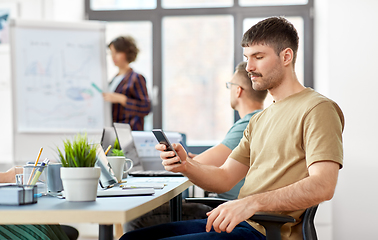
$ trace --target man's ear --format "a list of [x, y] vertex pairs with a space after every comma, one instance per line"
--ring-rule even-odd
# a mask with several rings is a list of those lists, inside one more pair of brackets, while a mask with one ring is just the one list
[[237, 85], [236, 96], [239, 98], [240, 97], [243, 90], [242, 87], [238, 86]]
[[292, 49], [291, 48], [287, 48], [280, 52], [281, 58], [283, 61], [284, 66], [286, 66], [290, 65], [293, 61], [294, 54]]

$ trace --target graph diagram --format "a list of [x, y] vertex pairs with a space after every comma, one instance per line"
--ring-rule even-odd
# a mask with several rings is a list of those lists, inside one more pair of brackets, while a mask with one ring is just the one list
[[103, 67], [100, 54], [102, 46], [96, 42], [96, 36], [89, 32], [71, 31], [57, 31], [53, 34], [47, 30], [33, 33], [24, 30], [20, 37], [21, 41], [16, 54], [21, 61], [17, 61], [17, 87], [18, 91], [17, 98], [18, 106], [17, 110], [18, 118], [18, 129], [22, 131], [33, 131], [52, 132], [70, 129], [76, 131], [83, 129], [102, 129], [104, 120], [103, 116], [104, 102], [101, 94], [93, 90], [92, 83], [103, 86], [102, 71]]

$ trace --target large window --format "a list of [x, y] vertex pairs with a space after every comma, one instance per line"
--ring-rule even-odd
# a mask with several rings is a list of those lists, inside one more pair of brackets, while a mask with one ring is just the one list
[[163, 115], [163, 129], [173, 131], [186, 132], [189, 145], [206, 145], [221, 141], [233, 123], [233, 113], [229, 103], [229, 94], [225, 86], [225, 82], [229, 81], [233, 73], [233, 17], [228, 15], [212, 16], [167, 17], [163, 18], [163, 48], [163, 81], [162, 85]]
[[[153, 96], [152, 63], [152, 23], [149, 21], [137, 21], [133, 22], [107, 22], [106, 27], [106, 39], [107, 45], [114, 39], [120, 36], [130, 36], [134, 38], [138, 47], [140, 51], [139, 52], [136, 60], [130, 64], [131, 68], [135, 71], [141, 74], [145, 77], [147, 85], [149, 96]], [[118, 73], [118, 68], [114, 65], [109, 49], [107, 52], [107, 65], [108, 81], [112, 80], [114, 76]], [[152, 112], [147, 116], [145, 118], [145, 130], [151, 130], [153, 127], [153, 114]]]
[[[257, 21], [270, 16], [286, 16], [296, 27], [300, 37], [300, 44], [296, 66], [296, 71], [299, 79], [308, 87], [313, 87], [313, 19], [312, 14], [313, 0], [216, 0], [212, 1], [198, 0], [139, 0], [127, 1], [105, 0], [86, 0], [86, 12], [89, 20], [99, 20], [108, 22], [107, 34], [109, 39], [121, 33], [133, 36], [142, 50], [140, 57], [133, 67], [147, 78], [149, 92], [153, 101], [153, 121], [146, 121], [146, 129], [155, 128], [183, 132], [187, 134], [187, 142], [193, 146], [210, 146], [220, 142], [231, 125], [239, 116], [230, 109], [229, 94], [224, 87], [224, 83], [230, 79], [236, 65], [243, 60], [243, 53], [240, 42], [243, 33]], [[109, 79], [113, 72], [109, 63]], [[271, 98], [266, 101], [266, 106], [272, 102]]]

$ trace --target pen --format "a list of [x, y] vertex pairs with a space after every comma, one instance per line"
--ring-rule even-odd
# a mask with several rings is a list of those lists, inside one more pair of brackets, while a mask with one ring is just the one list
[[50, 160], [47, 157], [41, 164], [41, 165], [38, 169], [33, 178], [30, 184], [31, 185], [35, 185], [39, 178], [41, 174], [44, 169], [44, 167], [48, 164]]
[[94, 83], [90, 84], [100, 93], [104, 92]]
[[37, 165], [43, 149], [41, 146], [39, 153], [35, 162], [34, 167], [32, 171], [28, 181], [27, 184], [28, 185], [30, 185], [30, 183], [32, 179], [33, 173], [34, 175], [35, 168]]
[[106, 156], [109, 151], [111, 147], [111, 145], [109, 145], [105, 152], [105, 154]]

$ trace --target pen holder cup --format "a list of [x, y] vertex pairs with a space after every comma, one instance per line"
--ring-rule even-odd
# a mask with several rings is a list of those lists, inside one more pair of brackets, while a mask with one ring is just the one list
[[[46, 166], [40, 166], [40, 164], [36, 166], [32, 165], [24, 165], [23, 168], [23, 185], [30, 185], [35, 177], [39, 180], [36, 181], [37, 189], [37, 193], [42, 193], [40, 194], [46, 195], [47, 193], [47, 185], [46, 178], [47, 180], [46, 173]], [[38, 178], [39, 172], [42, 170], [39, 177]], [[30, 178], [30, 183], [29, 181]]]

